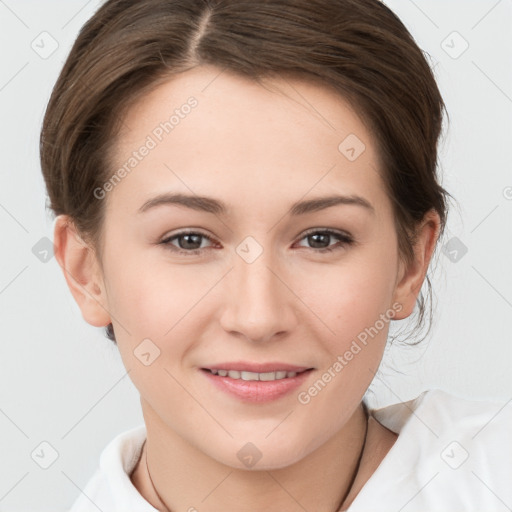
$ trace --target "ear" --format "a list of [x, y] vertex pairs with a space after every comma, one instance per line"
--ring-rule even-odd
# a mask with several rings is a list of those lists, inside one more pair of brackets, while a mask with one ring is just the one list
[[393, 318], [396, 320], [407, 318], [413, 312], [416, 302], [427, 272], [435, 246], [439, 236], [440, 228], [440, 217], [436, 210], [433, 209], [426, 213], [421, 224], [417, 229], [417, 242], [413, 249], [414, 251], [414, 259], [407, 267], [404, 261], [400, 261], [394, 296], [394, 302], [402, 303], [403, 309]]
[[80, 308], [85, 321], [94, 326], [99, 327], [106, 326], [111, 322], [107, 307], [107, 299], [102, 274], [93, 249], [82, 240], [69, 216], [59, 215], [56, 220], [54, 231], [54, 249], [55, 257], [61, 268], [72, 295]]

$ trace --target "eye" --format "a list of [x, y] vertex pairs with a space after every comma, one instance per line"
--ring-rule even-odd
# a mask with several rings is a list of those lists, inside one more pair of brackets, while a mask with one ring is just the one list
[[[328, 229], [319, 230], [317, 227], [315, 230], [311, 230], [306, 233], [301, 240], [307, 239], [308, 243], [312, 245], [311, 249], [316, 249], [317, 252], [329, 252], [354, 244], [354, 239], [349, 234]], [[332, 246], [328, 243], [332, 237], [339, 239], [338, 244]]]
[[[203, 244], [204, 241], [215, 242], [212, 238], [205, 234], [198, 231], [188, 230], [179, 232], [162, 240], [159, 244], [176, 253], [190, 256], [202, 254], [206, 248]], [[320, 229], [316, 228], [307, 232], [300, 240], [306, 239], [311, 246], [309, 248], [321, 253], [333, 251], [354, 244], [354, 240], [349, 234], [329, 229]], [[338, 239], [338, 244], [333, 245], [329, 244], [332, 237]]]
[[[207, 240], [211, 242], [213, 241], [210, 237], [200, 232], [189, 230], [191, 231], [182, 231], [164, 239], [160, 243], [170, 250], [174, 251], [181, 254], [193, 255], [202, 253], [205, 247], [202, 245], [202, 241]], [[172, 242], [177, 241], [177, 246]]]

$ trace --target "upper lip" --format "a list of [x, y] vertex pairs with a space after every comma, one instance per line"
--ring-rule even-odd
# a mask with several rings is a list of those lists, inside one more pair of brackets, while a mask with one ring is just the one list
[[259, 363], [239, 361], [235, 362], [222, 362], [202, 368], [210, 370], [213, 369], [241, 371], [245, 371], [257, 373], [261, 373], [281, 371], [294, 372], [300, 372], [313, 368], [311, 367], [293, 365], [281, 362], [275, 362]]

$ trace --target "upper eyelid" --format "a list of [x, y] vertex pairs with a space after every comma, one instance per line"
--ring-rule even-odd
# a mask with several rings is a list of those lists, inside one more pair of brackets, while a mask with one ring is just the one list
[[302, 238], [309, 235], [309, 234], [318, 233], [323, 233], [327, 232], [328, 234], [335, 235], [343, 236], [352, 238], [352, 235], [348, 232], [344, 230], [340, 230], [331, 228], [312, 228], [308, 230], [307, 230], [302, 234]]
[[[189, 229], [185, 229], [173, 234], [165, 235], [163, 238], [163, 240], [176, 237], [187, 234], [199, 234], [207, 238], [216, 239], [198, 228], [191, 228]], [[306, 236], [312, 233], [323, 232], [327, 232], [331, 234], [336, 234], [340, 235], [351, 236], [350, 233], [343, 230], [339, 230], [332, 228], [311, 228], [307, 230], [302, 233], [302, 237]]]
[[162, 239], [162, 241], [177, 237], [188, 234], [198, 234], [205, 237], [213, 240], [215, 238], [210, 235], [202, 231], [201, 229], [197, 228], [193, 228], [189, 229], [185, 229], [171, 234], [166, 234]]

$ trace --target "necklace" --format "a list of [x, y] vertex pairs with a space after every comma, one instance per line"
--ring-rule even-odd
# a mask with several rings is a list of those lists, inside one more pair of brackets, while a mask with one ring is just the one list
[[158, 493], [154, 484], [151, 477], [149, 470], [147, 459], [147, 450], [146, 448], [145, 455], [145, 461], [147, 473], [151, 483], [152, 487], [160, 502], [165, 508], [165, 512], [171, 512], [166, 506], [164, 502]]
[[[351, 479], [350, 483], [338, 509], [335, 511], [337, 512], [341, 509], [351, 491], [360, 468], [362, 458], [366, 443], [368, 431], [368, 421], [369, 417], [367, 408], [363, 401], [362, 405], [365, 417], [365, 432], [362, 445], [356, 466]], [[160, 502], [165, 508], [165, 512], [172, 512], [166, 507], [164, 502], [160, 496], [152, 480], [149, 470], [147, 459], [147, 448], [145, 454], [145, 461], [147, 473], [153, 489]]]
[[339, 512], [343, 506], [345, 502], [351, 491], [357, 476], [359, 472], [360, 466], [366, 443], [368, 431], [368, 427], [369, 417], [368, 410], [366, 404], [362, 402], [363, 411], [365, 416], [365, 432], [362, 445], [356, 466], [349, 485], [347, 490], [342, 500], [340, 505], [336, 511]]

